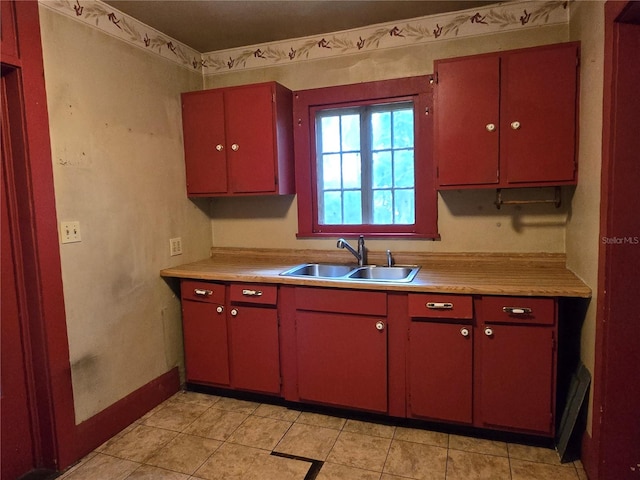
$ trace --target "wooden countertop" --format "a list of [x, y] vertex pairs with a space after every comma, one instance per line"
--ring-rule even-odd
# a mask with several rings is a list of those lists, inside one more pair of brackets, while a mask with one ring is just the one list
[[[417, 292], [527, 296], [572, 297], [591, 298], [591, 289], [566, 267], [565, 254], [453, 254], [393, 253], [395, 263], [399, 265], [420, 265], [421, 269], [413, 281], [409, 283], [319, 279], [281, 276], [281, 272], [302, 263], [352, 263], [353, 257], [344, 250], [331, 251], [227, 248], [211, 248], [211, 258], [162, 270], [160, 275], [167, 277], [220, 281], [298, 285], [357, 289]], [[385, 264], [386, 258], [383, 252], [368, 252], [368, 264]]]

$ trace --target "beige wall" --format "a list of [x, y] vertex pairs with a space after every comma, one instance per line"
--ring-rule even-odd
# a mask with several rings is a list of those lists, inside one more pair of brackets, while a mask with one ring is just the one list
[[[592, 288], [593, 294], [582, 329], [581, 348], [581, 360], [593, 375], [595, 358], [595, 343], [599, 234], [601, 160], [602, 146], [604, 34], [604, 1], [578, 1], [571, 5], [571, 39], [581, 40], [581, 70], [579, 168], [579, 181], [573, 201], [572, 212], [567, 227], [566, 249], [568, 266]], [[590, 399], [587, 429], [591, 432], [592, 399]]]
[[[79, 423], [155, 378], [183, 362], [179, 303], [172, 290], [159, 276], [159, 269], [206, 257], [211, 243], [210, 220], [205, 212], [208, 203], [193, 204], [185, 196], [181, 121], [180, 92], [202, 87], [202, 76], [136, 48], [41, 6], [40, 12], [58, 220], [79, 220], [83, 242], [61, 245], [62, 270], [76, 418]], [[178, 236], [183, 238], [184, 256], [169, 257], [169, 238]]]
[[[495, 190], [479, 191], [452, 191], [442, 193], [439, 197], [438, 208], [440, 241], [414, 240], [367, 240], [368, 247], [373, 251], [383, 251], [389, 248], [399, 251], [478, 252], [484, 251], [513, 252], [564, 252], [566, 223], [568, 217], [571, 191], [565, 191], [564, 206], [560, 209], [547, 205], [494, 208]], [[376, 51], [369, 53], [299, 63], [291, 65], [205, 76], [205, 87], [210, 88], [271, 80], [275, 80], [294, 90], [433, 73], [433, 59], [466, 55], [568, 41], [568, 26], [550, 26], [526, 30], [436, 42], [425, 45]], [[309, 248], [313, 249], [334, 248], [335, 240], [296, 239], [297, 225], [296, 203], [294, 197], [278, 198], [213, 199], [211, 212], [213, 243], [216, 246]], [[553, 196], [553, 191], [546, 190], [542, 195]]]

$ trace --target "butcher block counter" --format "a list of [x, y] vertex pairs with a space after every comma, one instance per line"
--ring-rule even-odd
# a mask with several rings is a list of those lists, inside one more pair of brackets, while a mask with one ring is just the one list
[[[393, 252], [394, 265], [419, 265], [421, 268], [414, 280], [409, 283], [291, 277], [281, 276], [282, 272], [302, 263], [341, 263], [354, 265], [354, 259], [347, 251], [225, 248], [212, 248], [210, 258], [161, 270], [162, 277], [230, 282], [248, 282], [370, 290], [520, 296], [570, 297], [591, 298], [591, 289], [566, 267], [565, 254], [543, 254], [447, 253], [440, 254]], [[386, 265], [386, 254], [382, 252], [368, 251], [367, 264]]]

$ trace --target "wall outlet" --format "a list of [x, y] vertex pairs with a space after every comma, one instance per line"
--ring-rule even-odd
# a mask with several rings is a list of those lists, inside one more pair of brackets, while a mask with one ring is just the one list
[[177, 237], [175, 238], [171, 238], [170, 241], [170, 255], [173, 256], [180, 255], [183, 253], [182, 248], [182, 244], [181, 237]]
[[78, 221], [69, 221], [65, 222], [61, 222], [60, 226], [61, 238], [61, 244], [81, 242], [80, 225]]

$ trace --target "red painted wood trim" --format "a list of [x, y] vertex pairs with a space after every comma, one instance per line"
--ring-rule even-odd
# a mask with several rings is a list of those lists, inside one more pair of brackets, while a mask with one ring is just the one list
[[387, 319], [388, 333], [388, 415], [403, 418], [407, 417], [407, 389], [406, 380], [409, 320], [407, 302], [407, 295], [388, 293], [388, 315]]
[[[598, 301], [596, 317], [595, 364], [593, 375], [592, 431], [590, 436], [585, 430], [582, 441], [581, 459], [589, 478], [596, 479], [603, 475], [601, 446], [602, 424], [601, 408], [605, 402], [606, 394], [603, 379], [605, 374], [607, 329], [604, 321], [608, 317], [609, 279], [608, 245], [601, 241], [598, 256]], [[607, 236], [608, 232], [611, 191], [613, 174], [612, 169], [615, 150], [613, 125], [612, 121], [615, 115], [617, 47], [617, 29], [616, 20], [633, 2], [609, 0], [605, 5], [604, 64], [602, 157], [601, 172], [600, 235]]]
[[296, 312], [295, 303], [295, 297], [296, 287], [292, 286], [282, 285], [279, 291], [280, 300], [278, 304], [280, 323], [279, 336], [280, 334], [280, 354], [282, 385], [282, 396], [288, 401], [301, 401], [298, 394], [297, 375], [297, 350], [295, 316]]
[[[304, 90], [294, 92], [293, 111], [294, 127], [294, 143], [298, 213], [298, 237], [329, 237], [358, 235], [363, 233], [370, 236], [398, 238], [422, 238], [437, 239], [437, 192], [435, 188], [435, 168], [431, 168], [433, 128], [432, 116], [422, 115], [427, 109], [432, 110], [432, 90], [429, 82], [430, 76], [417, 76], [397, 79]], [[318, 107], [341, 104], [345, 105], [392, 100], [404, 100], [408, 98], [414, 98], [414, 110], [421, 113], [415, 117], [415, 158], [429, 161], [416, 161], [415, 170], [416, 205], [415, 224], [411, 226], [399, 225], [373, 225], [341, 226], [325, 225], [321, 228], [316, 224], [317, 208], [315, 197], [315, 173], [312, 168], [314, 151], [315, 126], [310, 118]]]
[[41, 443], [41, 458], [36, 460], [42, 467], [57, 468], [72, 442], [72, 433], [75, 426], [66, 323], [63, 296], [49, 132], [39, 20], [38, 5], [37, 1], [19, 1], [14, 3], [20, 58], [20, 71], [22, 79], [22, 98], [24, 117], [24, 137], [28, 147], [28, 157], [15, 179], [17, 196], [21, 198], [22, 234], [25, 281], [30, 286], [29, 307], [29, 325], [37, 403], [37, 409], [34, 413], [39, 425], [39, 435]]
[[73, 455], [76, 460], [86, 455], [156, 406], [177, 392], [180, 387], [180, 383], [178, 367], [174, 367], [173, 369], [153, 380], [84, 422], [76, 426], [74, 434], [73, 449]]

